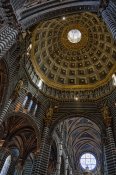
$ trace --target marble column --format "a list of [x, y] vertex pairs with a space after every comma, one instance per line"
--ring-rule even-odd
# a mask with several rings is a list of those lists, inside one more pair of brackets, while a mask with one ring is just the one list
[[11, 162], [7, 175], [13, 175], [15, 171], [15, 168], [17, 164], [17, 160], [13, 158], [12, 158]]
[[31, 175], [31, 173], [33, 165], [31, 160], [26, 160], [24, 167], [23, 175]]
[[0, 151], [2, 152], [2, 158], [0, 162], [0, 171], [1, 171], [5, 161], [8, 156], [10, 155], [9, 150], [6, 149], [6, 150], [2, 148]]
[[12, 98], [10, 99], [9, 100], [3, 110], [0, 116], [0, 125], [1, 125], [8, 110], [12, 102]]
[[70, 175], [74, 175], [72, 173], [72, 169], [70, 169], [69, 174]]
[[40, 149], [40, 153], [38, 153], [36, 158], [34, 162], [33, 170], [32, 171], [32, 175], [46, 175], [47, 173], [48, 164], [49, 160], [51, 145], [50, 146], [49, 131], [49, 127], [47, 126], [45, 126], [43, 133], [43, 137], [42, 137]]
[[21, 90], [23, 85], [23, 81], [21, 80], [20, 79], [16, 86], [9, 100], [3, 110], [0, 116], [0, 126], [2, 124], [7, 113], [9, 108], [10, 107], [12, 102], [17, 99], [17, 98], [19, 95], [20, 90]]
[[108, 6], [106, 9], [101, 12], [102, 16], [103, 19], [109, 29], [110, 30], [114, 40], [116, 41], [116, 22]]
[[44, 128], [42, 140], [41, 139], [40, 153], [37, 154], [37, 157], [34, 163], [34, 166], [32, 171], [32, 175], [46, 175], [47, 173], [48, 166], [50, 154], [51, 147], [49, 133], [50, 135], [49, 130], [50, 132], [50, 126], [52, 122], [52, 118], [55, 110], [55, 107], [51, 108], [53, 107], [49, 107], [47, 111], [46, 112], [44, 119]]
[[60, 175], [61, 162], [62, 150], [62, 142], [60, 142], [58, 146], [58, 153], [57, 166], [56, 175]]
[[106, 136], [105, 149], [106, 157], [107, 167], [108, 173], [109, 175], [113, 175], [116, 174], [116, 150], [114, 138], [112, 128], [112, 120], [111, 115], [109, 109], [109, 107], [108, 106], [104, 106], [102, 109], [102, 112], [104, 121], [106, 128]]
[[16, 39], [18, 35], [18, 31], [15, 29], [7, 25], [4, 26], [4, 27], [0, 29], [0, 58], [1, 58], [5, 55], [8, 50], [9, 52], [9, 50], [16, 41]]
[[65, 175], [68, 175], [68, 165], [69, 167], [68, 159], [68, 155], [65, 160]]

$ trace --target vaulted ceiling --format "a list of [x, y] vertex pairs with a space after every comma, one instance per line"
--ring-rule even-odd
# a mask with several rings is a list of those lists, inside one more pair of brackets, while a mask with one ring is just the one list
[[61, 123], [63, 129], [62, 130], [64, 139], [64, 143], [66, 144], [68, 152], [70, 156], [71, 160], [75, 166], [75, 170], [80, 164], [79, 159], [80, 161], [80, 156], [85, 152], [89, 152], [93, 153], [96, 157], [99, 163], [101, 163], [101, 149], [102, 151], [101, 144], [101, 133], [99, 128], [96, 124], [89, 120], [81, 117], [82, 118], [76, 118], [68, 119]]
[[[81, 88], [91, 88], [100, 86], [102, 84], [107, 82], [110, 78], [116, 67], [116, 49], [115, 44], [106, 26], [102, 20], [95, 14], [86, 12], [87, 13], [79, 13], [74, 15], [66, 16], [63, 21], [63, 18], [57, 18], [39, 23], [32, 33], [32, 46], [31, 59], [36, 72], [43, 81], [48, 85], [60, 89]], [[68, 39], [68, 33], [73, 29], [78, 29], [81, 33], [81, 38], [80, 42], [76, 43], [71, 43]]]

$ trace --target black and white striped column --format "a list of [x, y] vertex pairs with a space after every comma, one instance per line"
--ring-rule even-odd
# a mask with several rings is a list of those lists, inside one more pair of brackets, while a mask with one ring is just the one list
[[31, 175], [31, 173], [33, 165], [31, 160], [26, 160], [26, 162], [24, 168], [23, 175]]
[[12, 157], [11, 163], [9, 169], [7, 173], [7, 175], [11, 175], [12, 174], [13, 175], [15, 171], [15, 169], [17, 162], [15, 159], [14, 161]]
[[8, 110], [12, 102], [12, 99], [9, 99], [8, 103], [7, 103], [2, 112], [0, 116], [0, 125], [1, 125]]
[[60, 142], [58, 146], [58, 153], [57, 164], [57, 168], [56, 175], [60, 175], [61, 161], [62, 151], [63, 147], [62, 146], [62, 142]]
[[10, 155], [9, 150], [5, 150], [1, 149], [0, 151], [3, 153], [2, 158], [0, 165], [0, 173], [2, 169], [5, 162], [6, 158]]
[[109, 175], [113, 175], [116, 174], [116, 151], [114, 139], [111, 126], [108, 126], [106, 129], [107, 139], [107, 143], [105, 145], [106, 159], [107, 163], [107, 167], [108, 173]]
[[41, 141], [40, 152], [41, 153], [38, 153], [36, 160], [35, 160], [32, 172], [32, 175], [47, 175], [48, 164], [49, 160], [50, 152], [51, 147], [49, 137], [49, 127], [47, 126], [45, 126], [43, 134], [43, 137]]
[[8, 50], [9, 52], [9, 50], [16, 41], [17, 35], [18, 35], [18, 31], [15, 29], [7, 25], [6, 25], [0, 29], [0, 58], [1, 58], [5, 55]]
[[116, 41], [116, 22], [108, 6], [106, 9], [102, 11], [102, 15], [103, 19], [111, 32], [114, 40]]

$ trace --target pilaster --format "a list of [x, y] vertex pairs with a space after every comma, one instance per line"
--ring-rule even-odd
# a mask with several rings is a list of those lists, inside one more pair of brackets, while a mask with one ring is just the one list
[[8, 102], [4, 108], [1, 114], [0, 119], [0, 125], [1, 125], [5, 117], [12, 102], [16, 99], [17, 99], [17, 98], [19, 95], [20, 90], [21, 90], [23, 85], [23, 81], [21, 79], [17, 84]]
[[114, 138], [112, 130], [112, 119], [110, 113], [109, 108], [106, 104], [102, 109], [102, 113], [105, 125], [106, 125], [106, 139], [107, 139], [105, 143], [105, 151], [106, 155], [107, 167], [108, 173], [109, 175], [113, 175], [116, 174], [116, 153], [115, 149], [116, 151], [115, 145]]
[[10, 51], [9, 50], [16, 41], [16, 39], [18, 35], [18, 31], [15, 29], [7, 25], [6, 25], [0, 29], [0, 60], [6, 53], [6, 52]]
[[[114, 3], [113, 4], [111, 0], [107, 8], [101, 12], [102, 16], [103, 19], [111, 32], [112, 35], [114, 40], [116, 41], [116, 23], [115, 18], [116, 18], [116, 14], [114, 8], [115, 10], [116, 6]], [[115, 13], [115, 17], [114, 16]]]

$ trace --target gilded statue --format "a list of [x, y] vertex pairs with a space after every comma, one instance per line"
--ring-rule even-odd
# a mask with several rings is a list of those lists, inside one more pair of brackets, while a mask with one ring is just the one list
[[103, 107], [101, 111], [102, 111], [102, 114], [104, 119], [110, 117], [110, 114], [109, 109], [107, 105], [103, 106]]
[[52, 120], [54, 113], [57, 108], [57, 106], [53, 107], [50, 106], [46, 112], [46, 114], [44, 120], [45, 124], [48, 125], [52, 122]]
[[19, 96], [19, 93], [23, 86], [23, 80], [19, 80], [15, 87], [14, 92], [13, 90], [12, 98], [15, 99]]
[[110, 111], [109, 112], [109, 107], [105, 104], [101, 110], [105, 124], [107, 125], [105, 126], [110, 126], [111, 122]]

